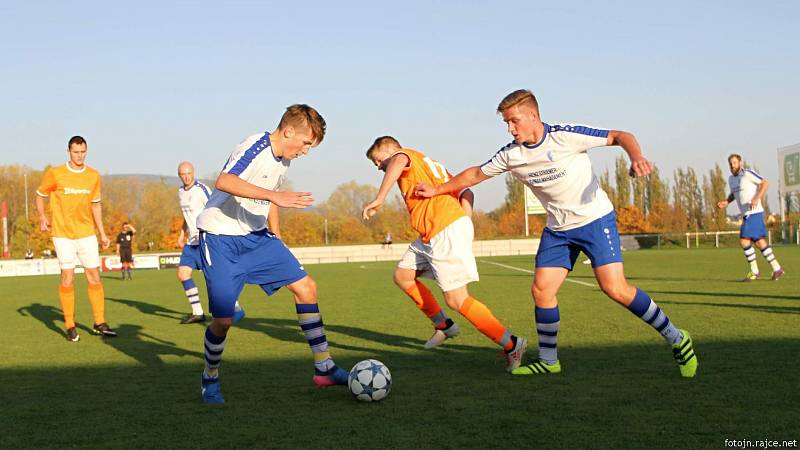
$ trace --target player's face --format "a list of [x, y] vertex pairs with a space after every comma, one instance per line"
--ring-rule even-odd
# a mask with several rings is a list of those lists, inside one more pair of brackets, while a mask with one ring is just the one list
[[188, 167], [182, 166], [179, 170], [178, 174], [185, 187], [190, 186], [194, 184], [194, 172], [192, 167]]
[[387, 151], [382, 149], [381, 150], [375, 151], [371, 159], [374, 164], [379, 171], [384, 171], [385, 173], [386, 166], [388, 162], [388, 156], [391, 154]]
[[514, 138], [517, 143], [522, 144], [536, 144], [534, 132], [538, 120], [538, 116], [533, 108], [526, 104], [522, 103], [513, 106], [503, 111], [502, 116], [504, 121], [507, 125], [507, 130]]
[[729, 166], [730, 170], [733, 175], [737, 175], [741, 169], [741, 162], [739, 159], [735, 158], [731, 158], [729, 161]]
[[68, 153], [71, 164], [77, 168], [81, 168], [85, 163], [87, 152], [87, 146], [84, 144], [73, 144], [68, 148]]
[[305, 130], [292, 127], [290, 127], [285, 136], [285, 140], [283, 146], [283, 152], [282, 157], [292, 160], [305, 155], [316, 145], [316, 141], [310, 128]]

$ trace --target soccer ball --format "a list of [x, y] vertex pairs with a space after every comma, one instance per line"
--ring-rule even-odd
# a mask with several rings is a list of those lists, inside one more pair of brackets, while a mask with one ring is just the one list
[[351, 392], [358, 400], [367, 402], [378, 401], [386, 397], [390, 393], [392, 381], [388, 367], [379, 361], [372, 359], [368, 359], [358, 363], [351, 369], [348, 379], [348, 384]]

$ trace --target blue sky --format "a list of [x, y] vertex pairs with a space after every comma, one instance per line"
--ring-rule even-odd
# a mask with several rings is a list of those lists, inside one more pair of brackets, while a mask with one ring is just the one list
[[[494, 109], [504, 94], [521, 87], [535, 91], [545, 122], [575, 122], [630, 131], [637, 136], [647, 156], [669, 175], [677, 167], [691, 166], [704, 173], [732, 152], [740, 152], [771, 181], [770, 204], [777, 211], [777, 173], [776, 148], [800, 142], [800, 43], [798, 2], [571, 2], [567, 3], [438, 1], [374, 2], [150, 2], [114, 5], [104, 2], [11, 2], [0, 3], [0, 105], [0, 130], [5, 139], [0, 164], [20, 163], [38, 168], [65, 160], [66, 140], [77, 133], [89, 140], [89, 164], [108, 174], [139, 173], [173, 175], [180, 160], [192, 160], [203, 176], [220, 169], [235, 144], [252, 133], [273, 129], [287, 104], [302, 102], [316, 106], [330, 127], [325, 142], [308, 157], [295, 161], [288, 175], [296, 189], [312, 191], [319, 202], [338, 184], [351, 180], [378, 185], [380, 178], [363, 153], [376, 136], [388, 134], [444, 163], [453, 172], [483, 162], [510, 139]], [[477, 207], [486, 210], [496, 207], [505, 195], [503, 181], [496, 178], [477, 188]], [[598, 171], [611, 164], [621, 149], [605, 148], [590, 151]]]

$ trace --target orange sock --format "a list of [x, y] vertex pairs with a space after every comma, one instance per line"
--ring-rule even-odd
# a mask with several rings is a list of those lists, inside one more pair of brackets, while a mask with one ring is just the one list
[[473, 297], [469, 296], [464, 302], [458, 312], [472, 323], [479, 331], [495, 342], [501, 345], [506, 350], [510, 350], [513, 346], [510, 332], [499, 322], [488, 308], [482, 303]]
[[100, 324], [105, 322], [104, 313], [104, 291], [102, 283], [92, 284], [88, 284], [88, 295], [95, 324]]
[[66, 287], [62, 285], [59, 285], [59, 298], [63, 313], [66, 329], [68, 329], [76, 326], [74, 318], [75, 314], [75, 304], [74, 287], [72, 286]]
[[404, 291], [414, 302], [419, 309], [429, 318], [433, 320], [442, 313], [442, 309], [435, 298], [430, 291], [424, 284], [417, 280], [415, 280], [415, 284], [408, 289]]

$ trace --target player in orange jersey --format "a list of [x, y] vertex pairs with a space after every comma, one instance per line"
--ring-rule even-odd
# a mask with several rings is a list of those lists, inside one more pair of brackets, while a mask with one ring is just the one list
[[470, 217], [472, 209], [472, 191], [466, 190], [456, 195], [422, 198], [413, 193], [417, 183], [443, 184], [451, 176], [442, 165], [417, 151], [401, 147], [398, 141], [389, 135], [375, 139], [366, 156], [385, 174], [376, 198], [364, 207], [363, 216], [366, 221], [381, 207], [393, 184], [397, 182], [410, 214], [412, 226], [420, 233], [420, 237], [410, 245], [394, 273], [394, 281], [415, 303], [418, 308], [432, 321], [435, 329], [433, 336], [426, 343], [424, 348], [432, 348], [459, 334], [459, 326], [450, 319], [424, 284], [417, 279], [421, 276], [431, 276], [443, 292], [446, 304], [475, 325], [478, 330], [502, 347], [507, 361], [506, 370], [511, 371], [519, 366], [527, 345], [527, 339], [514, 335], [500, 323], [486, 306], [468, 293], [467, 284], [479, 279], [476, 263], [472, 250], [474, 231]]
[[[63, 312], [68, 340], [74, 342], [79, 340], [75, 320], [74, 271], [77, 259], [84, 268], [88, 284], [88, 295], [94, 319], [93, 333], [108, 337], [115, 337], [116, 333], [108, 326], [104, 317], [104, 292], [99, 273], [100, 261], [95, 226], [105, 250], [109, 247], [110, 241], [104, 231], [101, 212], [100, 193], [101, 178], [97, 171], [85, 165], [87, 150], [86, 140], [79, 136], [74, 136], [69, 140], [68, 147], [69, 160], [66, 164], [52, 167], [46, 172], [40, 185], [37, 189], [36, 203], [42, 231], [51, 231], [61, 270], [59, 297]], [[44, 199], [49, 197], [52, 216], [52, 225], [46, 216]]]

